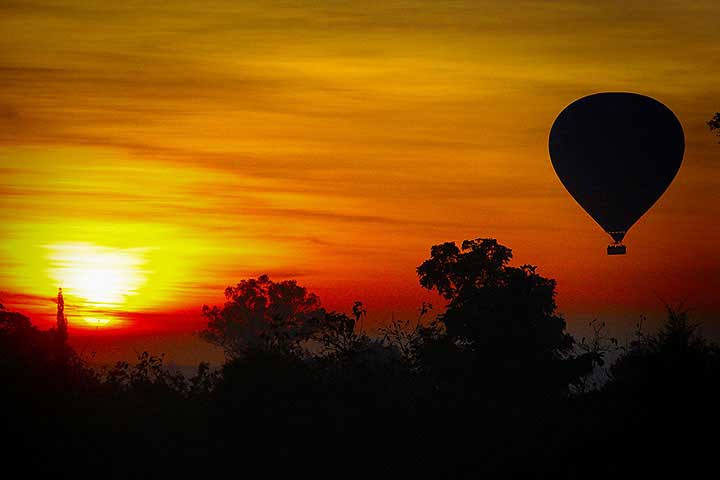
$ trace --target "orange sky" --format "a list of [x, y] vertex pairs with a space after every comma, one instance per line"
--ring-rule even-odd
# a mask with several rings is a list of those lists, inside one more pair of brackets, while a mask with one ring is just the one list
[[[541, 273], [558, 279], [560, 310], [572, 319], [659, 312], [663, 302], [685, 301], [702, 314], [719, 312], [720, 256], [718, 145], [704, 123], [720, 108], [720, 43], [716, 40], [720, 5], [717, 1], [630, 2], [458, 1], [273, 2], [231, 1], [97, 2], [95, 1], [0, 2], [0, 288], [3, 303], [47, 322], [53, 316], [56, 287], [65, 286], [71, 324], [155, 331], [199, 329], [199, 306], [222, 301], [224, 286], [265, 272], [275, 279], [294, 278], [318, 293], [327, 307], [347, 310], [355, 299], [363, 299], [375, 320], [410, 312], [430, 296], [418, 287], [415, 270], [435, 243], [490, 236], [513, 248], [517, 262], [538, 264]], [[554, 174], [547, 152], [547, 136], [554, 118], [568, 103], [591, 92], [634, 91], [657, 98], [673, 110], [684, 126], [687, 144], [684, 165], [666, 194], [627, 235], [628, 256], [609, 259], [603, 251], [610, 238], [573, 202]]]

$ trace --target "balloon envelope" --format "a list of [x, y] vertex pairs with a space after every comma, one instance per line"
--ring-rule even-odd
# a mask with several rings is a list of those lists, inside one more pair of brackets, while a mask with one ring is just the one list
[[586, 96], [567, 106], [557, 117], [550, 132], [549, 149], [553, 167], [566, 189], [588, 214], [617, 242], [621, 242], [629, 228], [657, 201], [673, 180], [681, 164], [684, 151], [684, 136], [681, 124], [671, 110], [652, 98], [634, 93], [610, 92]]

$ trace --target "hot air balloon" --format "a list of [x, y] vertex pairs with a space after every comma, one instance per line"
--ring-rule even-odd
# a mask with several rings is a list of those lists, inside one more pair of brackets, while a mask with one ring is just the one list
[[684, 135], [680, 122], [669, 108], [652, 98], [634, 93], [609, 92], [590, 95], [579, 99], [567, 106], [557, 117], [550, 131], [549, 148], [552, 164], [559, 178], [572, 197], [614, 240], [607, 250], [608, 255], [627, 253], [622, 242], [627, 232], [660, 197], [671, 183], [680, 167], [684, 151]]

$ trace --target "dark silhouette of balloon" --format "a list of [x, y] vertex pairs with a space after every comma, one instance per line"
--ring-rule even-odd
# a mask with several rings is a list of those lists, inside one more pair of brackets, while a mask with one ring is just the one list
[[684, 151], [684, 136], [681, 124], [672, 111], [661, 103], [649, 97], [632, 93], [610, 92], [590, 95], [575, 101], [562, 111], [553, 124], [549, 139], [549, 150], [553, 166], [562, 183], [577, 202], [614, 239], [614, 244], [608, 247], [608, 254], [624, 254], [625, 247], [621, 242], [630, 228], [660, 197], [671, 183], [680, 167]]

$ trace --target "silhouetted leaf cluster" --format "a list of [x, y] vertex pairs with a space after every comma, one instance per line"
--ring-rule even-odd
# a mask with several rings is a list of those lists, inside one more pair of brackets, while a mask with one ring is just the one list
[[720, 112], [716, 113], [715, 113], [714, 117], [710, 120], [707, 123], [711, 131], [716, 131], [717, 135], [720, 136]]

